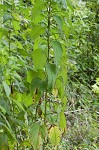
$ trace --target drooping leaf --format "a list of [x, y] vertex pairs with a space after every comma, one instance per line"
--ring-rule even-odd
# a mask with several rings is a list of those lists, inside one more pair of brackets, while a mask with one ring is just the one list
[[8, 139], [6, 134], [0, 134], [0, 150], [8, 150], [8, 141], [7, 143]]
[[44, 139], [47, 133], [47, 129], [45, 125], [41, 125], [40, 128], [40, 132], [43, 139]]
[[48, 79], [48, 89], [51, 90], [52, 90], [53, 85], [54, 86], [57, 75], [57, 69], [55, 64], [51, 64], [47, 63], [46, 68]]
[[60, 16], [56, 15], [55, 17], [54, 15], [54, 20], [55, 20], [60, 30], [62, 30], [62, 20]]
[[54, 53], [54, 59], [56, 66], [58, 66], [60, 62], [60, 60], [62, 56], [62, 47], [60, 43], [56, 40], [53, 40], [52, 43], [52, 45]]
[[5, 107], [4, 109], [1, 105], [0, 108], [0, 109], [5, 115], [6, 112]]
[[6, 92], [6, 95], [8, 98], [11, 92], [10, 88], [5, 81], [2, 82], [5, 92]]
[[27, 72], [27, 80], [26, 78], [27, 82], [31, 83], [32, 80], [36, 77], [40, 78], [42, 80], [46, 79], [45, 78], [45, 74], [43, 70], [39, 70], [35, 71], [36, 70], [31, 70]]
[[17, 140], [14, 133], [11, 128], [7, 127], [4, 123], [0, 122], [0, 126], [2, 126], [8, 131], [15, 141], [17, 141]]
[[25, 110], [21, 103], [16, 100], [12, 99], [12, 100], [18, 107], [19, 108], [25, 112]]
[[33, 123], [30, 127], [30, 136], [32, 144], [35, 150], [37, 150], [39, 143], [39, 135], [40, 125], [37, 123]]
[[30, 91], [33, 97], [33, 101], [36, 102], [39, 100], [42, 95], [42, 93], [46, 90], [47, 86], [47, 81], [45, 81], [47, 80], [43, 81], [39, 78], [37, 77], [33, 79], [30, 85]]

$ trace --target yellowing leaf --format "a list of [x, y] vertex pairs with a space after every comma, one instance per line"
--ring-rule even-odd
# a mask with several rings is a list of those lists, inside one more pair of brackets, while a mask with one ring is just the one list
[[56, 126], [55, 126], [51, 128], [49, 132], [49, 137], [52, 144], [56, 146], [57, 145], [59, 144], [60, 140], [61, 133], [58, 127]]
[[60, 116], [60, 128], [62, 129], [66, 128], [66, 118], [63, 111], [62, 113], [61, 111]]
[[56, 89], [53, 89], [52, 94], [55, 96], [53, 97], [57, 97], [58, 93], [58, 89], [54, 88]]

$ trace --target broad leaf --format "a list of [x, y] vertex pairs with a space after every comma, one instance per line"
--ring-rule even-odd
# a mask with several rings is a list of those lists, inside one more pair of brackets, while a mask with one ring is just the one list
[[46, 68], [48, 79], [48, 89], [51, 91], [55, 83], [55, 82], [57, 75], [57, 70], [56, 65], [47, 63]]
[[30, 136], [32, 144], [35, 150], [39, 149], [38, 148], [39, 142], [39, 135], [40, 125], [37, 123], [33, 123], [30, 128]]
[[62, 47], [60, 43], [56, 40], [53, 40], [52, 43], [52, 45], [54, 53], [54, 59], [56, 66], [58, 66], [60, 62], [60, 60], [62, 56]]
[[61, 142], [60, 141], [61, 133], [58, 127], [56, 126], [55, 126], [51, 128], [49, 132], [49, 137], [52, 144], [56, 146], [57, 145]]
[[34, 49], [32, 56], [34, 64], [34, 67], [37, 69], [43, 69], [45, 66], [47, 57], [46, 56], [43, 50], [41, 49], [36, 49], [35, 51]]
[[30, 34], [31, 36], [34, 40], [44, 33], [45, 31], [44, 27], [43, 27], [40, 25], [35, 25], [37, 26], [33, 26], [31, 31]]

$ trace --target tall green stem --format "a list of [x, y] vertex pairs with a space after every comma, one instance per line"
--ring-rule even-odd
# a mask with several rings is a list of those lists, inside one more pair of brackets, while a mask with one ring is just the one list
[[[47, 11], [48, 15], [48, 19], [47, 22], [48, 20], [47, 31], [47, 44], [48, 52], [47, 59], [49, 63], [49, 59], [50, 55], [49, 57], [50, 51], [50, 29], [51, 21], [50, 23], [51, 15], [51, 0], [49, 0], [48, 3]], [[44, 120], [44, 124], [46, 127], [46, 123], [47, 109], [47, 101], [48, 97], [47, 96], [47, 91], [48, 91], [46, 88], [45, 97], [45, 109]], [[44, 139], [43, 148], [43, 150], [45, 150], [46, 143], [46, 139]]]
[[[50, 29], [51, 21], [50, 23], [51, 15], [51, 0], [49, 0], [48, 5], [47, 11], [48, 13], [48, 20], [47, 33], [47, 40], [48, 54], [48, 59], [47, 57], [48, 61], [49, 62], [50, 46]], [[46, 110], [47, 106], [47, 90], [46, 88], [45, 99], [45, 109], [44, 122], [45, 126], [46, 124], [46, 116], [47, 108]]]

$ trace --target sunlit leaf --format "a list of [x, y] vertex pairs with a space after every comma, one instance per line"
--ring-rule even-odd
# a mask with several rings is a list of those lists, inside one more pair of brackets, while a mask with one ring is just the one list
[[62, 113], [61, 111], [60, 116], [60, 128], [62, 129], [66, 128], [66, 118], [63, 111]]
[[41, 49], [37, 49], [33, 51], [32, 58], [33, 56], [34, 67], [37, 69], [43, 69], [44, 68], [46, 64], [46, 60], [47, 58], [43, 50]]
[[57, 145], [61, 142], [60, 141], [61, 133], [58, 127], [56, 126], [55, 126], [51, 128], [49, 132], [49, 137], [52, 144], [56, 146]]

